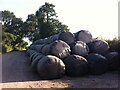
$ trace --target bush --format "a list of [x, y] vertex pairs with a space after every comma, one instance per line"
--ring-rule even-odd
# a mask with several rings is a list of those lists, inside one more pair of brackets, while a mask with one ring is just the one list
[[108, 50], [112, 51], [116, 51], [120, 53], [120, 36], [119, 38], [115, 38], [112, 40], [106, 40], [108, 43], [110, 47], [110, 49]]

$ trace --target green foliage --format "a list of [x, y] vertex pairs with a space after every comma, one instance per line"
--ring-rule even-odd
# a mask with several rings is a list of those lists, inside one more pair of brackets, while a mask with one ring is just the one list
[[2, 40], [3, 52], [6, 52], [14, 50], [22, 50], [27, 48], [27, 44], [24, 40], [23, 42], [23, 38], [29, 38], [30, 41], [34, 41], [39, 39], [42, 38], [48, 37], [54, 34], [64, 31], [69, 31], [68, 26], [65, 25], [57, 19], [57, 14], [54, 9], [55, 5], [47, 3], [46, 3], [40, 7], [35, 13], [35, 15], [33, 14], [29, 14], [28, 17], [24, 23], [21, 18], [17, 18], [14, 14], [13, 12], [7, 11], [2, 11], [2, 18], [3, 16], [2, 25], [2, 33], [3, 31]]
[[36, 33], [39, 33], [37, 25], [38, 20], [37, 22], [37, 18], [34, 14], [30, 14], [29, 16], [28, 14], [28, 17], [26, 21], [24, 23], [22, 27], [24, 31], [24, 37], [27, 37], [32, 41], [34, 38], [39, 37], [40, 33], [38, 36]]
[[26, 25], [23, 27], [27, 28], [24, 30], [27, 30], [28, 33], [25, 35], [32, 41], [34, 41], [41, 38], [45, 38], [50, 36], [59, 32], [65, 31], [69, 31], [68, 26], [65, 25], [60, 22], [57, 18], [56, 12], [55, 12], [54, 8], [55, 6], [53, 4], [45, 3], [45, 5], [43, 5], [39, 8], [40, 9], [36, 11], [35, 15], [33, 14], [28, 15], [28, 19], [26, 21], [24, 25]]
[[2, 11], [2, 16], [3, 18], [2, 23], [3, 21], [2, 30], [2, 40], [3, 52], [8, 52], [14, 50], [21, 50], [26, 48], [27, 43], [24, 41], [22, 39], [24, 35], [24, 30], [22, 28], [23, 22], [20, 18], [16, 18], [14, 14], [9, 11]]
[[[2, 16], [3, 20], [1, 21], [5, 24], [3, 25], [6, 26], [6, 27], [11, 25], [12, 19], [16, 18], [13, 12], [8, 11], [4, 10], [6, 11], [2, 11]], [[7, 28], [3, 29], [3, 30], [7, 30], [5, 29]]]
[[115, 38], [112, 40], [105, 40], [109, 43], [110, 47], [110, 51], [115, 51], [120, 52], [120, 36], [119, 38]]
[[15, 35], [5, 32], [3, 32], [2, 37], [2, 51], [3, 53], [8, 52], [14, 50], [23, 50], [27, 48], [26, 45], [28, 44], [26, 42], [22, 40], [18, 37], [15, 36]]
[[11, 51], [14, 46], [12, 43], [16, 40], [16, 37], [12, 34], [4, 32], [2, 34], [2, 45], [5, 49], [6, 47], [6, 51]]
[[5, 32], [9, 32], [8, 33], [14, 34], [14, 35], [22, 38], [23, 36], [24, 30], [22, 30], [23, 20], [22, 22], [21, 18], [16, 18], [14, 14], [9, 11], [2, 11], [3, 20], [4, 26], [3, 24], [3, 29], [1, 29]]

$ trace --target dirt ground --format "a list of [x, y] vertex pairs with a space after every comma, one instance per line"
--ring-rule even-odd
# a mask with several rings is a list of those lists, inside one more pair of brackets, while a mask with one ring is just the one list
[[2, 69], [0, 68], [2, 71], [2, 82], [0, 84], [0, 88], [119, 88], [120, 84], [120, 74], [119, 76], [118, 71], [110, 72], [108, 72], [102, 75], [95, 75], [97, 76], [92, 75], [88, 75], [81, 77], [70, 77], [64, 76], [64, 77], [60, 79], [50, 80], [41, 80], [38, 74], [34, 73], [33, 72], [30, 67], [30, 60], [26, 53], [26, 52], [15, 51], [13, 52], [7, 53], [0, 56], [0, 60], [2, 57], [2, 61], [1, 59], [0, 61], [0, 67], [2, 63]]

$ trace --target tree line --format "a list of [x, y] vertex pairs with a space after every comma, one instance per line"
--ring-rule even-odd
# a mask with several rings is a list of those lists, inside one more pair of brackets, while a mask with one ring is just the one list
[[22, 50], [27, 48], [28, 43], [23, 40], [24, 38], [28, 38], [31, 42], [34, 42], [36, 40], [48, 37], [54, 34], [65, 31], [69, 31], [68, 26], [59, 21], [57, 18], [58, 17], [57, 14], [54, 9], [55, 5], [45, 2], [45, 4], [40, 7], [35, 13], [36, 14], [29, 14], [26, 20], [24, 21], [23, 22], [21, 18], [17, 18], [14, 14], [14, 13], [7, 10], [2, 11], [2, 43], [1, 41], [2, 47], [2, 53], [14, 50]]

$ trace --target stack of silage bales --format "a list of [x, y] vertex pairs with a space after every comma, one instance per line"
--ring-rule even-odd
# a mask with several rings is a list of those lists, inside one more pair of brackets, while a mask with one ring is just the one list
[[58, 34], [54, 35], [44, 39], [40, 39], [32, 43], [27, 51], [31, 61], [31, 67], [33, 70], [34, 71], [38, 73], [42, 79], [52, 79], [59, 78], [65, 75], [65, 74], [68, 76], [74, 76], [72, 77], [78, 76], [76, 77], [81, 76], [89, 74], [87, 73], [97, 75], [102, 74], [109, 70], [114, 70], [118, 69], [119, 65], [118, 54], [117, 52], [109, 52], [109, 46], [107, 42], [102, 40], [96, 40], [92, 38], [92, 34], [88, 31], [86, 30], [82, 30], [73, 34], [70, 32], [62, 32]]

